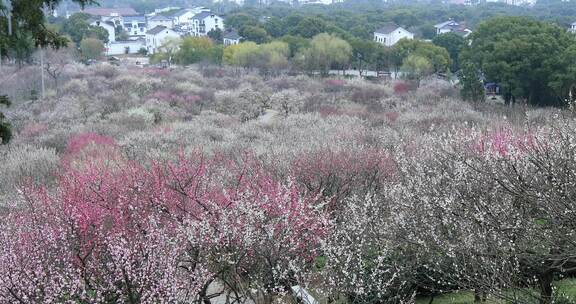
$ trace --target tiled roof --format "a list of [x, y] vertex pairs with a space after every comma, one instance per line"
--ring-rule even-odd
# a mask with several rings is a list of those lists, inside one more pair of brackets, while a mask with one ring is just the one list
[[459, 26], [459, 24], [453, 20], [448, 20], [450, 21], [443, 22], [435, 25], [435, 28], [443, 28], [447, 26]]
[[153, 21], [171, 21], [172, 19], [166, 16], [161, 15], [157, 15], [152, 17], [148, 20]]
[[167, 28], [168, 27], [159, 25], [147, 31], [146, 34], [156, 35], [157, 34], [167, 29]]
[[144, 16], [126, 16], [128, 17], [124, 17], [123, 20], [126, 23], [130, 23], [134, 21], [141, 23], [147, 22], [146, 21], [146, 17]]
[[238, 33], [236, 30], [232, 30], [224, 33], [223, 38], [225, 39], [238, 40], [242, 38]]
[[390, 22], [385, 24], [382, 27], [375, 31], [376, 33], [387, 34], [388, 34], [399, 28], [399, 27], [397, 24]]
[[214, 13], [205, 11], [203, 12], [201, 12], [195, 15], [194, 15], [193, 19], [203, 20], [204, 19], [212, 15], [214, 15]]
[[189, 10], [187, 9], [182, 9], [177, 11], [176, 11], [170, 15], [173, 17], [179, 17], [189, 12]]

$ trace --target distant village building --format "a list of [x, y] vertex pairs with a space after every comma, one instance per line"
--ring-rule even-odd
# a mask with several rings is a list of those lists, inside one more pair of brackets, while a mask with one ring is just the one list
[[576, 22], [574, 22], [572, 23], [571, 24], [569, 28], [569, 31], [572, 33], [576, 33]]
[[[158, 10], [148, 15], [138, 15], [133, 8], [93, 8], [85, 9], [84, 12], [91, 15], [90, 25], [103, 27], [108, 33], [109, 40], [106, 44], [106, 55], [136, 54], [143, 49], [150, 54], [156, 53], [168, 37], [180, 37], [184, 35], [197, 36], [206, 36], [208, 32], [218, 29], [224, 31], [224, 19], [204, 7], [197, 7], [173, 11], [173, 7]], [[239, 44], [241, 38], [236, 31], [229, 31], [223, 38], [226, 45]], [[119, 26], [127, 33], [129, 39], [119, 40], [116, 33]]]
[[203, 11], [193, 16], [192, 20], [191, 35], [196, 36], [206, 36], [208, 32], [219, 29], [224, 31], [224, 25], [223, 18], [211, 12], [207, 11]]
[[119, 41], [109, 42], [106, 46], [105, 54], [108, 56], [111, 56], [127, 54], [134, 54], [138, 53], [142, 49], [146, 49], [146, 43], [145, 39], [141, 38], [139, 39], [123, 41]]
[[242, 38], [236, 30], [229, 30], [231, 31], [226, 31], [223, 35], [223, 44], [226, 46], [239, 44], [240, 43]]
[[192, 17], [197, 13], [190, 9], [183, 9], [172, 13], [170, 16], [173, 21], [173, 26], [185, 32], [189, 31], [190, 27], [191, 29]]
[[94, 20], [90, 20], [90, 25], [104, 28], [108, 33], [108, 43], [116, 41], [116, 35], [115, 24], [111, 21], [104, 21], [96, 19]]
[[473, 32], [469, 29], [463, 24], [461, 24], [453, 20], [449, 20], [435, 25], [436, 30], [436, 34], [439, 35], [447, 33], [454, 33], [459, 35], [463, 37], [466, 37], [472, 33]]
[[147, 26], [145, 25], [147, 24], [145, 16], [127, 16], [123, 18], [123, 27], [126, 32], [127, 32], [129, 36], [144, 36], [146, 33]]
[[148, 30], [153, 28], [157, 26], [164, 26], [170, 28], [174, 27], [173, 19], [163, 15], [158, 15], [148, 18], [147, 23], [147, 28]]
[[382, 44], [386, 46], [392, 46], [402, 39], [414, 39], [414, 34], [403, 28], [393, 23], [387, 23], [381, 28], [374, 32], [374, 41], [378, 43]]
[[157, 53], [159, 48], [160, 48], [167, 38], [177, 38], [181, 36], [178, 33], [167, 27], [163, 26], [156, 26], [146, 32], [146, 49], [149, 54], [153, 54]]

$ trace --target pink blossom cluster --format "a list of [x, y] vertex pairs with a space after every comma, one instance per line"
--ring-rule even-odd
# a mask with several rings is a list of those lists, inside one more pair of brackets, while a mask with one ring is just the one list
[[500, 156], [504, 157], [508, 156], [512, 153], [524, 153], [534, 149], [537, 145], [536, 139], [533, 133], [529, 132], [516, 132], [509, 128], [501, 128], [497, 130], [483, 133], [478, 136], [473, 144], [474, 150], [482, 154], [487, 153], [494, 153]]
[[43, 134], [49, 130], [48, 125], [41, 123], [32, 122], [27, 124], [26, 124], [20, 133], [20, 135], [21, 135], [28, 138], [35, 137]]
[[190, 95], [180, 94], [168, 91], [157, 91], [150, 95], [150, 98], [158, 99], [158, 100], [170, 103], [175, 105], [188, 106], [193, 105], [201, 101], [202, 97], [198, 95]]
[[334, 151], [326, 149], [321, 151], [309, 152], [299, 155], [292, 165], [291, 170], [292, 177], [294, 176], [311, 191], [318, 193], [322, 193], [326, 196], [331, 196], [336, 201], [348, 195], [353, 191], [357, 191], [361, 192], [368, 191], [388, 180], [393, 179], [397, 171], [396, 164], [393, 156], [384, 150], [378, 149], [361, 149], [354, 151]]
[[82, 161], [82, 166], [64, 166], [55, 190], [31, 186], [21, 189], [27, 204], [5, 216], [0, 226], [0, 302], [47, 303], [188, 303], [204, 296], [208, 285], [217, 280], [236, 286], [247, 282], [263, 289], [268, 293], [284, 289], [308, 268], [319, 253], [320, 244], [327, 234], [329, 223], [321, 201], [316, 195], [307, 194], [290, 181], [282, 182], [264, 173], [258, 161], [249, 155], [238, 161], [219, 155], [208, 157], [198, 151], [186, 156], [181, 154], [175, 162], [152, 162], [146, 166], [125, 160], [117, 153], [114, 160], [99, 158], [76, 158], [92, 145], [114, 147], [114, 142], [105, 137], [89, 133], [70, 139], [68, 153], [75, 162]]

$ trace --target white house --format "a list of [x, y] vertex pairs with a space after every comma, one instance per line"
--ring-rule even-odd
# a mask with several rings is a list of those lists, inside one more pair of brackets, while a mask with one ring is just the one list
[[404, 39], [414, 39], [414, 34], [403, 28], [393, 23], [387, 23], [381, 28], [374, 32], [374, 41], [378, 43], [382, 44], [386, 46], [392, 46], [396, 44], [399, 40]]
[[174, 27], [173, 26], [173, 19], [166, 16], [160, 15], [156, 15], [149, 18], [148, 17], [147, 24], [147, 29], [149, 30], [157, 26], [164, 26], [170, 28]]
[[111, 21], [107, 21], [95, 20], [90, 23], [90, 25], [104, 28], [108, 33], [108, 42], [112, 42], [116, 41], [115, 30], [115, 26], [113, 22]]
[[240, 43], [242, 38], [238, 33], [236, 30], [232, 30], [225, 32], [223, 35], [223, 42], [224, 46], [235, 45]]
[[109, 42], [106, 46], [105, 53], [107, 56], [111, 56], [127, 54], [134, 54], [138, 53], [142, 49], [146, 49], [146, 41], [143, 39], [136, 39], [138, 40], [119, 41]]
[[453, 20], [449, 20], [435, 25], [434, 27], [436, 28], [436, 34], [438, 35], [446, 33], [451, 32], [455, 29], [461, 26], [460, 25], [458, 22], [457, 22]]
[[576, 22], [572, 22], [574, 23], [571, 23], [569, 30], [570, 32], [575, 33], [576, 33]]
[[164, 42], [168, 38], [179, 38], [180, 36], [178, 33], [164, 26], [156, 26], [146, 32], [146, 48], [149, 54], [155, 54], [158, 50], [158, 49]]
[[208, 11], [204, 11], [195, 15], [192, 19], [191, 35], [196, 36], [206, 36], [208, 32], [219, 29], [224, 31], [224, 23], [223, 18], [213, 13]]
[[183, 9], [173, 13], [173, 14], [169, 16], [172, 20], [173, 22], [173, 26], [176, 27], [180, 28], [186, 31], [191, 27], [192, 19], [196, 12], [192, 10], [188, 9]]
[[448, 20], [448, 21], [441, 23], [435, 25], [436, 30], [436, 34], [438, 35], [446, 33], [455, 33], [461, 36], [465, 37], [469, 36], [472, 32], [470, 29], [466, 28], [466, 26], [457, 22], [453, 20]]
[[146, 33], [146, 20], [145, 16], [127, 16], [123, 17], [123, 27], [126, 32], [127, 32], [129, 36], [144, 36]]

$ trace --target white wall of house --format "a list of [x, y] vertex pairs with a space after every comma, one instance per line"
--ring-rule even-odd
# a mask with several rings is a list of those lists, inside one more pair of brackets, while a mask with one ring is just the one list
[[438, 35], [446, 33], [451, 32], [453, 31], [453, 27], [457, 27], [460, 24], [455, 21], [451, 20], [440, 24], [435, 25], [436, 29], [436, 34]]
[[239, 44], [240, 43], [240, 39], [224, 38], [223, 39], [223, 44], [226, 46]]
[[386, 46], [392, 46], [402, 39], [414, 39], [414, 34], [400, 27], [387, 34], [375, 32], [374, 35], [374, 41], [378, 43], [382, 44]]
[[208, 32], [213, 30], [218, 29], [225, 31], [223, 18], [214, 14], [210, 14], [212, 15], [207, 16], [202, 19], [193, 19], [192, 34], [195, 36], [206, 36]]
[[575, 22], [573, 23], [572, 23], [569, 29], [570, 32], [575, 33], [576, 33], [576, 22]]
[[179, 26], [185, 29], [190, 28], [192, 21], [192, 17], [196, 14], [195, 12], [191, 10], [187, 10], [185, 13], [179, 16], [175, 16], [173, 22], [174, 26]]
[[180, 36], [179, 34], [172, 30], [168, 28], [156, 34], [147, 34], [146, 37], [146, 48], [148, 52], [148, 54], [154, 54], [158, 52], [158, 48], [161, 47], [164, 42], [167, 38], [179, 38]]
[[130, 37], [131, 36], [140, 36], [145, 35], [147, 29], [146, 26], [146, 22], [144, 21], [139, 22], [139, 21], [134, 20], [129, 22], [127, 21], [124, 22], [123, 27]]
[[95, 21], [90, 24], [93, 26], [98, 26], [104, 28], [108, 33], [108, 42], [112, 42], [116, 41], [115, 30], [114, 26], [111, 25], [102, 21]]
[[128, 54], [136, 54], [142, 48], [146, 47], [145, 41], [142, 39], [138, 40], [130, 41], [121, 41], [111, 42], [106, 45], [106, 50], [105, 54], [109, 56]]

